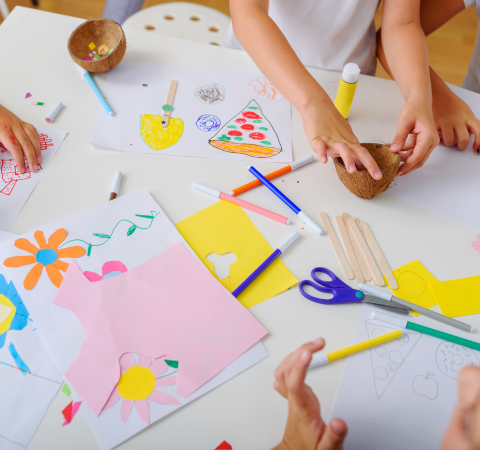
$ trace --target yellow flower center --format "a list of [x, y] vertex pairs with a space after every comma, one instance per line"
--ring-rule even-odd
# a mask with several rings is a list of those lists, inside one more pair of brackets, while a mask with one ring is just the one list
[[149, 369], [142, 366], [135, 366], [130, 368], [122, 375], [118, 384], [118, 391], [121, 397], [130, 400], [138, 401], [147, 398], [153, 391], [155, 387], [155, 374]]
[[16, 312], [16, 308], [14, 304], [4, 295], [0, 293], [0, 334], [4, 333], [10, 329], [11, 323], [14, 317]]

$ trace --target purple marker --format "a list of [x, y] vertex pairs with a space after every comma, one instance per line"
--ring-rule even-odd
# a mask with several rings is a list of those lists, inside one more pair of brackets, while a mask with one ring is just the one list
[[290, 245], [299, 237], [299, 232], [295, 231], [256, 269], [255, 269], [253, 273], [244, 280], [232, 293], [233, 296], [237, 298], [268, 266], [280, 255], [285, 252]]

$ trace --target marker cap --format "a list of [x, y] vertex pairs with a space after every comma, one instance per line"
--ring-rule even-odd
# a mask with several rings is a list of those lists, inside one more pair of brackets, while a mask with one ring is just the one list
[[290, 164], [292, 171], [297, 169], [313, 161], [315, 156], [311, 155], [294, 162], [293, 162]]
[[300, 218], [311, 228], [317, 233], [317, 234], [322, 235], [324, 234], [324, 230], [310, 217], [305, 213], [301, 211], [297, 214], [299, 218]]
[[329, 362], [328, 356], [324, 354], [325, 355], [314, 355], [313, 354], [312, 359], [308, 367], [308, 369], [328, 364]]
[[213, 196], [219, 199], [222, 192], [220, 191], [204, 185], [200, 183], [196, 182], [194, 182], [193, 185], [194, 188], [205, 193]]
[[118, 171], [115, 174], [115, 175], [111, 191], [118, 195], [120, 183], [121, 182], [122, 172]]
[[368, 294], [387, 300], [391, 300], [393, 296], [394, 295], [385, 292], [381, 290], [367, 285], [363, 283], [361, 283], [357, 285], [359, 289]]
[[48, 123], [52, 123], [54, 119], [59, 112], [62, 108], [63, 107], [63, 103], [62, 102], [58, 102], [54, 107], [47, 117], [46, 116], [45, 121]]
[[407, 326], [408, 321], [404, 319], [398, 318], [394, 316], [376, 311], [372, 311], [371, 316], [372, 314], [372, 318], [397, 326], [402, 328], [406, 328]]
[[278, 248], [282, 254], [286, 251], [291, 244], [296, 241], [296, 240], [300, 235], [298, 231], [294, 231]]

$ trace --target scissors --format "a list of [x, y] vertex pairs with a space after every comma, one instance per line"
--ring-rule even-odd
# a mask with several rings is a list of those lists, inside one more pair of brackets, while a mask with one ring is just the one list
[[[301, 294], [307, 299], [319, 304], [332, 305], [350, 303], [366, 303], [386, 309], [392, 312], [396, 312], [407, 315], [410, 311], [408, 307], [377, 297], [366, 294], [359, 290], [355, 290], [339, 279], [333, 272], [326, 268], [322, 267], [316, 267], [311, 271], [311, 276], [314, 281], [308, 280], [304, 280], [300, 282], [299, 287]], [[313, 296], [304, 291], [304, 286], [310, 286], [320, 292], [331, 294], [334, 297], [326, 299]], [[329, 276], [331, 280], [322, 280], [315, 274], [322, 273]]]

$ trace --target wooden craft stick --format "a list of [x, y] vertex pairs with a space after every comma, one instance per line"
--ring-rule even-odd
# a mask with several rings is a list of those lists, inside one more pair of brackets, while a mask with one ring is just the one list
[[341, 265], [345, 275], [347, 279], [352, 280], [354, 276], [353, 272], [344, 253], [339, 241], [336, 235], [327, 213], [323, 212], [319, 214], [332, 246]]
[[169, 123], [170, 114], [173, 109], [173, 102], [178, 82], [176, 80], [172, 80], [172, 81], [169, 88], [165, 105], [162, 106], [162, 110], [164, 111], [162, 118], [162, 122], [161, 123], [163, 128], [164, 128], [168, 127]]
[[367, 223], [365, 222], [361, 222], [361, 227], [363, 231], [369, 246], [373, 252], [378, 262], [383, 274], [387, 279], [388, 282], [391, 289], [398, 289], [398, 284], [386, 259], [375, 238]]
[[347, 226], [347, 222], [350, 217], [348, 213], [343, 213], [342, 215], [353, 249], [364, 278], [366, 281], [370, 281], [372, 278], [371, 274], [365, 259], [348, 225]]
[[372, 274], [373, 282], [378, 286], [385, 286], [385, 284], [382, 276], [366, 242], [354, 218], [350, 218], [347, 222], [349, 227], [353, 234], [354, 238], [357, 242], [370, 270]]
[[349, 262], [355, 276], [357, 283], [364, 283], [364, 279], [363, 275], [356, 258], [345, 224], [341, 216], [336, 216], [335, 220], [341, 236]]

